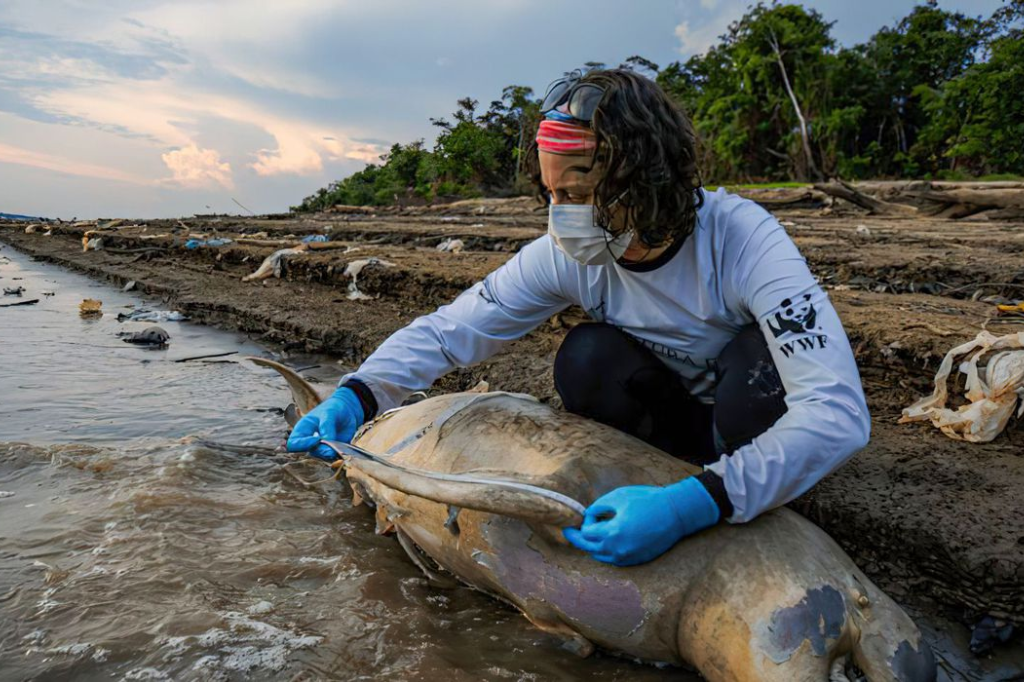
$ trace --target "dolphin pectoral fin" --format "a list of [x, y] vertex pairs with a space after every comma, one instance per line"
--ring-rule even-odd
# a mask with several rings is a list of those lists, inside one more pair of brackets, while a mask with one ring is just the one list
[[520, 609], [525, 617], [537, 628], [562, 640], [562, 647], [582, 658], [590, 656], [595, 650], [594, 644], [580, 633], [558, 619], [553, 613], [551, 617], [545, 617], [539, 614]]
[[400, 544], [414, 564], [423, 572], [431, 587], [442, 589], [453, 589], [459, 587], [459, 582], [453, 578], [446, 576], [428, 566], [429, 558], [401, 528], [396, 526], [395, 531]]
[[300, 417], [309, 412], [323, 400], [314, 387], [290, 368], [277, 362], [264, 358], [251, 356], [246, 358], [257, 365], [273, 369], [283, 376], [291, 390], [296, 413]]

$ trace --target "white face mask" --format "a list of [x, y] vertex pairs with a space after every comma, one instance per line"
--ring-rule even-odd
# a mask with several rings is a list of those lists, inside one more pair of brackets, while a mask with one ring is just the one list
[[558, 248], [570, 258], [585, 265], [609, 265], [625, 253], [633, 237], [633, 231], [629, 229], [615, 238], [596, 223], [595, 206], [588, 204], [551, 204], [549, 208], [548, 231]]

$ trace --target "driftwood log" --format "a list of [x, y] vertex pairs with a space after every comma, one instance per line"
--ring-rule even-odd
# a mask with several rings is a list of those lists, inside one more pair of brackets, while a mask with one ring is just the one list
[[1002, 220], [1024, 220], [1024, 183], [964, 183], [917, 181], [903, 183], [893, 182], [867, 182], [854, 186], [839, 179], [826, 183], [815, 184], [813, 188], [831, 196], [842, 199], [867, 210], [872, 214], [892, 216], [905, 215], [926, 215], [930, 217], [946, 219], [959, 219], [983, 213], [987, 218]]
[[881, 215], [913, 215], [917, 213], [917, 208], [913, 206], [884, 201], [864, 193], [858, 190], [848, 183], [840, 181], [825, 183], [816, 183], [813, 188], [831, 196], [843, 199], [849, 202], [866, 209], [872, 214]]

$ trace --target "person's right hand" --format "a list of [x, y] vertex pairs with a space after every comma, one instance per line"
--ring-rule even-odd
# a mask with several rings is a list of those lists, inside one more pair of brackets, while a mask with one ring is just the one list
[[337, 460], [337, 455], [333, 449], [321, 443], [322, 439], [349, 443], [364, 420], [364, 410], [356, 393], [351, 388], [341, 387], [331, 396], [301, 418], [292, 431], [287, 441], [287, 451], [292, 452], [301, 452], [308, 451], [311, 455], [329, 461]]

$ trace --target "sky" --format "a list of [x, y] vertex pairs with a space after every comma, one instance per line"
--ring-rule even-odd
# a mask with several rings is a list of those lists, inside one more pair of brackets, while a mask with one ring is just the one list
[[[65, 218], [190, 216], [196, 213], [239, 213], [238, 203], [257, 213], [281, 212], [317, 189], [373, 163], [395, 142], [435, 139], [429, 118], [450, 115], [458, 98], [472, 96], [485, 108], [507, 84], [528, 85], [541, 94], [552, 79], [591, 60], [614, 65], [637, 53], [663, 66], [706, 50], [749, 5], [749, 0], [97, 0], [0, 0], [0, 212]], [[892, 25], [912, 9], [915, 0], [810, 0], [803, 2], [834, 22], [833, 35], [844, 46], [864, 41], [882, 25]], [[940, 7], [988, 17], [1001, 0], [941, 0]]]

